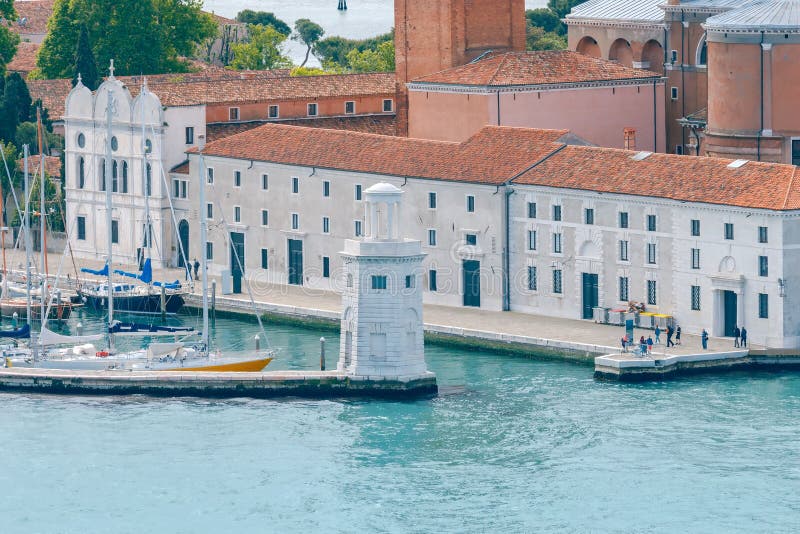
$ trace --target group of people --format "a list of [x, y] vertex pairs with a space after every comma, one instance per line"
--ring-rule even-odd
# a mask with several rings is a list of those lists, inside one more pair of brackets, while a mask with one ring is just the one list
[[[643, 356], [652, 353], [653, 346], [661, 343], [661, 336], [664, 331], [657, 325], [654, 331], [655, 341], [652, 336], [645, 337], [641, 335], [638, 345], [638, 352]], [[678, 326], [674, 328], [669, 324], [666, 329], [666, 347], [669, 347], [681, 344], [681, 327]], [[623, 352], [628, 352], [635, 342], [627, 334], [621, 338], [621, 344]], [[672, 340], [674, 335], [675, 341]]]

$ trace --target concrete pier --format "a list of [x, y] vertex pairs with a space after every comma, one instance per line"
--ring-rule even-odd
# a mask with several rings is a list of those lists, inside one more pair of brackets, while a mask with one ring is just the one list
[[307, 371], [280, 371], [264, 373], [220, 373], [128, 371], [82, 371], [22, 368], [0, 368], [0, 391], [74, 395], [144, 395], [156, 397], [253, 398], [276, 398], [285, 397], [314, 399], [369, 398], [410, 399], [435, 395], [438, 391], [434, 374], [429, 372], [418, 376], [392, 378], [354, 376], [334, 371], [323, 372]]
[[636, 382], [661, 380], [702, 373], [717, 373], [741, 370], [768, 370], [791, 369], [800, 370], [800, 350], [760, 349], [723, 351], [721, 352], [689, 354], [657, 355], [638, 357], [631, 353], [609, 354], [595, 358], [594, 378], [624, 382]]

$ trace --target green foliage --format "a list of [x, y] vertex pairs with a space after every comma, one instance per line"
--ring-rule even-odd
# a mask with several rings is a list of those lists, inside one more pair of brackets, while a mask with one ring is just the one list
[[556, 13], [552, 10], [548, 8], [538, 8], [540, 9], [527, 10], [526, 15], [527, 21], [533, 26], [541, 28], [546, 32], [554, 32], [562, 35], [566, 34], [566, 27]]
[[291, 38], [306, 45], [307, 49], [304, 60], [300, 66], [302, 67], [306, 65], [313, 48], [319, 41], [324, 34], [324, 28], [308, 19], [298, 19], [295, 23], [295, 32]]
[[243, 23], [266, 26], [271, 26], [280, 33], [288, 37], [292, 31], [289, 25], [282, 20], [278, 18], [271, 12], [255, 11], [248, 9], [246, 9], [239, 12], [236, 17], [236, 20]]
[[564, 18], [571, 10], [575, 6], [585, 2], [587, 0], [549, 0], [547, 6], [551, 11], [553, 11], [559, 20]]
[[393, 41], [386, 41], [378, 45], [376, 49], [368, 49], [363, 51], [351, 50], [347, 55], [347, 60], [348, 68], [353, 72], [361, 73], [366, 72], [393, 72], [395, 69], [395, 47]]
[[12, 60], [15, 55], [19, 39], [18, 35], [10, 30], [3, 20], [15, 20], [16, 16], [13, 0], [0, 0], [0, 77], [4, 76], [6, 71], [6, 65]]
[[31, 97], [25, 81], [19, 73], [10, 73], [5, 80], [5, 87], [3, 97], [4, 102], [17, 111], [16, 123], [27, 121], [31, 115]]
[[296, 77], [311, 76], [315, 76], [333, 74], [340, 74], [342, 73], [341, 69], [332, 71], [321, 68], [313, 67], [294, 67], [290, 72], [290, 76]]
[[336, 36], [329, 37], [321, 40], [317, 43], [314, 49], [315, 56], [318, 57], [323, 66], [327, 69], [339, 68], [344, 69], [348, 68], [347, 54], [354, 50], [361, 52], [365, 50], [375, 50], [381, 43], [394, 40], [393, 32], [389, 32], [378, 36], [362, 40], [354, 40]]
[[565, 37], [553, 32], [545, 32], [542, 28], [529, 25], [527, 29], [527, 36], [526, 38], [528, 50], [562, 50], [567, 48], [567, 41]]
[[71, 78], [74, 74], [81, 27], [85, 26], [97, 66], [106, 67], [111, 59], [115, 60], [116, 74], [123, 75], [145, 74], [175, 71], [185, 71], [188, 67], [181, 57], [192, 55], [200, 43], [216, 34], [216, 25], [210, 15], [202, 13], [200, 0], [56, 0], [53, 14], [48, 23], [48, 33], [38, 54], [37, 65], [42, 76], [48, 78]]
[[238, 70], [264, 70], [280, 68], [287, 68], [292, 66], [291, 62], [284, 52], [284, 43], [287, 37], [271, 26], [251, 25], [249, 29], [249, 40], [245, 43], [238, 43], [231, 46], [232, 57], [231, 68]]
[[73, 86], [77, 85], [77, 80], [79, 73], [81, 77], [83, 85], [94, 91], [100, 85], [100, 78], [97, 65], [90, 45], [87, 28], [83, 25], [79, 36], [76, 53], [73, 81]]

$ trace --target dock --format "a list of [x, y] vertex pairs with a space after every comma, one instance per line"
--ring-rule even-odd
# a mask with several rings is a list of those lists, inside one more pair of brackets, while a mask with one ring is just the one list
[[432, 372], [419, 376], [394, 378], [355, 376], [333, 371], [281, 371], [262, 373], [206, 373], [171, 371], [110, 371], [103, 370], [85, 371], [27, 368], [0, 368], [0, 392], [81, 395], [125, 396], [140, 395], [155, 397], [250, 398], [283, 398], [328, 399], [365, 398], [409, 399], [432, 396], [438, 393], [435, 376]]
[[702, 373], [719, 373], [731, 371], [754, 370], [778, 370], [789, 369], [800, 370], [800, 350], [764, 349], [744, 349], [724, 352], [710, 352], [690, 354], [653, 355], [640, 357], [632, 353], [618, 353], [595, 357], [595, 378], [623, 382], [637, 382], [661, 380]]

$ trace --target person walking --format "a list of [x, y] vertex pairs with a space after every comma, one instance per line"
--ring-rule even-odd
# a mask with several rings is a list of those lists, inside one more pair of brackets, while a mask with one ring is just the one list
[[661, 332], [662, 332], [659, 326], [657, 325], [655, 328], [654, 335], [655, 333], [655, 344], [660, 344], [660, 340]]
[[745, 327], [743, 326], [740, 333], [741, 345], [742, 348], [747, 347], [747, 331]]
[[668, 324], [666, 333], [667, 337], [667, 341], [666, 346], [668, 348], [675, 345], [676, 344], [672, 341], [672, 337], [674, 333], [674, 331], [671, 325], [669, 325]]
[[623, 336], [620, 341], [621, 341], [622, 352], [628, 353], [627, 352], [627, 335], [625, 336]]
[[740, 345], [740, 330], [738, 326], [735, 326], [734, 331], [733, 329], [734, 343], [734, 347], [739, 347]]
[[644, 336], [640, 336], [639, 347], [641, 356], [645, 356], [647, 351], [647, 344], [645, 339]]
[[702, 347], [705, 351], [708, 347], [708, 340], [709, 336], [707, 330], [703, 329], [701, 335], [701, 339]]
[[194, 279], [198, 281], [198, 274], [200, 266], [200, 264], [196, 257], [194, 260], [193, 266], [194, 270]]
[[676, 339], [675, 344], [677, 345], [681, 345], [681, 328], [679, 324], [676, 329]]
[[648, 354], [651, 354], [652, 353], [653, 343], [654, 345], [652, 336], [648, 336], [647, 341], [647, 350]]

